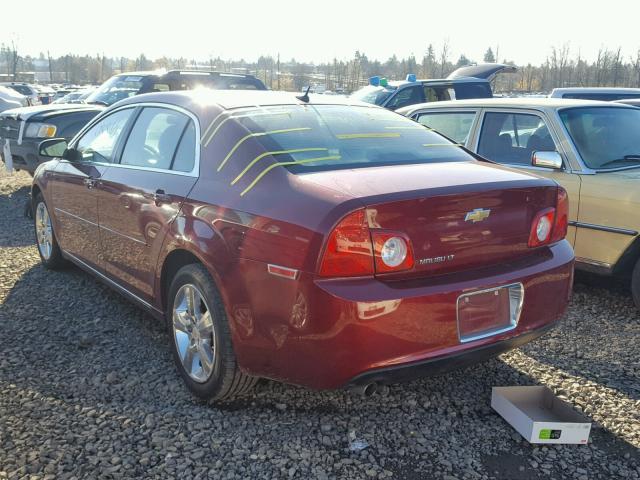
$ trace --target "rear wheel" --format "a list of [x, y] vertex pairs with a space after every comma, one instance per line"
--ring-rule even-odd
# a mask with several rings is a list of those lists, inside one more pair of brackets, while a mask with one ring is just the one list
[[58, 269], [65, 266], [66, 262], [62, 255], [56, 239], [48, 209], [41, 193], [37, 194], [33, 203], [34, 207], [33, 216], [36, 241], [41, 260], [44, 266], [49, 269]]
[[200, 264], [191, 264], [180, 269], [175, 276], [169, 289], [168, 306], [166, 314], [171, 334], [171, 345], [173, 356], [179, 372], [190, 391], [196, 396], [202, 399], [215, 401], [224, 400], [248, 392], [255, 384], [257, 378], [245, 374], [239, 370], [233, 348], [227, 318], [218, 289], [206, 269]]
[[631, 283], [631, 290], [633, 299], [635, 304], [638, 309], [640, 309], [640, 258], [636, 263], [632, 274]]

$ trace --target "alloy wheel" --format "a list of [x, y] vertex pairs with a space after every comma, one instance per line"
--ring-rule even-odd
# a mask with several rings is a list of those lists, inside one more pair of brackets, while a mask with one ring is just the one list
[[209, 379], [214, 369], [215, 364], [216, 338], [211, 311], [207, 305], [203, 295], [194, 284], [186, 284], [181, 287], [176, 294], [174, 301], [172, 320], [174, 339], [182, 366], [191, 379], [199, 383], [204, 383]]
[[53, 245], [53, 236], [50, 216], [49, 216], [47, 208], [44, 202], [40, 202], [37, 206], [35, 218], [35, 222], [37, 242], [40, 253], [45, 260], [48, 260], [51, 256]]

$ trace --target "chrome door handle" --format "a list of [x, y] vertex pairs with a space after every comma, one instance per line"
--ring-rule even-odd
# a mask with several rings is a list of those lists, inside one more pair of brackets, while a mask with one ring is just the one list
[[156, 206], [160, 206], [162, 204], [168, 203], [172, 203], [172, 200], [171, 195], [165, 193], [165, 191], [161, 189], [158, 189], [153, 195], [153, 199]]
[[94, 188], [97, 184], [97, 180], [93, 178], [89, 177], [83, 180], [84, 185], [89, 189], [90, 189]]

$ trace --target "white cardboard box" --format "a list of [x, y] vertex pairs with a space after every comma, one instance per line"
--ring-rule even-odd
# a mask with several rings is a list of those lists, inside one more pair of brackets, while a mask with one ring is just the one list
[[512, 387], [492, 387], [491, 406], [530, 443], [553, 444], [587, 444], [591, 426], [590, 420], [575, 411], [572, 407], [555, 396], [546, 386], [514, 386]]

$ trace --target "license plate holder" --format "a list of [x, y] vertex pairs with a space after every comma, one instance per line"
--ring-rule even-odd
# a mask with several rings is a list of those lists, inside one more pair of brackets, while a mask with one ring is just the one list
[[463, 343], [472, 341], [506, 332], [515, 328], [518, 323], [524, 297], [524, 286], [519, 283], [466, 293], [457, 298], [457, 322], [459, 341]]

